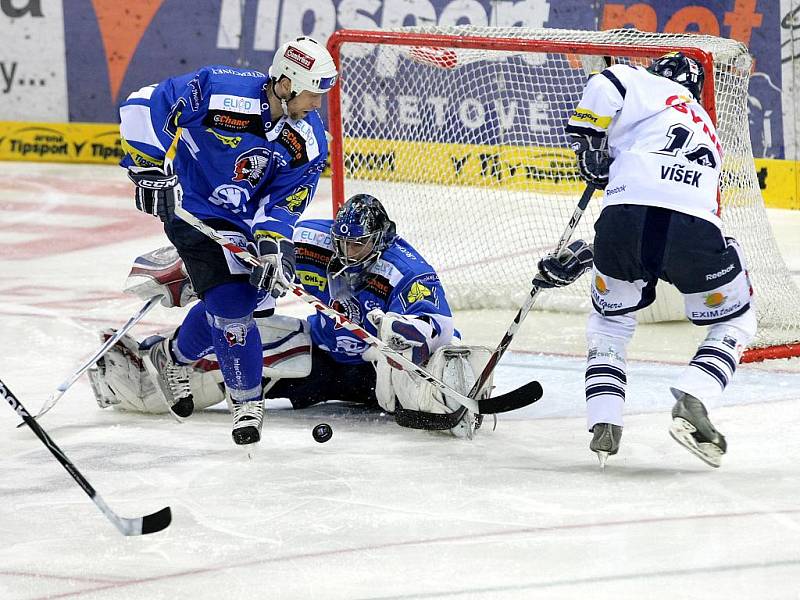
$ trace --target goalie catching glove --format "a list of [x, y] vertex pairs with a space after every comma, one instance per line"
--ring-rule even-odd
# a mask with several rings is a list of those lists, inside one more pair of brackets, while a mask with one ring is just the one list
[[136, 184], [135, 197], [135, 205], [137, 209], [150, 215], [159, 217], [162, 222], [170, 222], [174, 216], [175, 205], [180, 202], [182, 191], [177, 175], [173, 173], [170, 165], [165, 168], [157, 167], [141, 167], [133, 166], [128, 168], [128, 177]]
[[609, 155], [608, 151], [607, 136], [603, 135], [598, 137], [573, 134], [568, 135], [570, 146], [576, 155], [579, 172], [582, 179], [587, 183], [599, 189], [605, 189], [609, 180], [609, 170], [612, 160]]
[[261, 264], [253, 269], [250, 276], [250, 283], [254, 286], [268, 292], [274, 299], [284, 295], [295, 279], [295, 251], [293, 242], [287, 238], [276, 239], [271, 237], [263, 238], [259, 239], [257, 248], [258, 260]]
[[541, 259], [538, 264], [538, 272], [532, 283], [542, 288], [564, 287], [574, 282], [584, 273], [590, 270], [593, 264], [593, 249], [591, 244], [587, 244], [584, 240], [579, 239], [572, 242], [556, 256], [551, 254]]

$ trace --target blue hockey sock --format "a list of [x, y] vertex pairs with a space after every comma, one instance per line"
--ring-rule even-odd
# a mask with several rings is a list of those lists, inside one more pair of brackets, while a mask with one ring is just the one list
[[260, 334], [252, 316], [257, 301], [255, 288], [246, 283], [226, 283], [208, 290], [203, 300], [192, 308], [180, 328], [174, 350], [179, 360], [193, 361], [213, 351], [216, 355], [226, 386], [234, 401], [246, 401], [260, 399], [263, 357]]
[[179, 362], [187, 364], [193, 362], [214, 351], [211, 329], [208, 321], [205, 303], [201, 300], [192, 307], [181, 325], [176, 339], [172, 347], [173, 353]]

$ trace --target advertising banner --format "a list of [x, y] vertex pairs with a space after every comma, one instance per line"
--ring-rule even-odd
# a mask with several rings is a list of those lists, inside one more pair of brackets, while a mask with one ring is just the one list
[[0, 5], [0, 120], [66, 121], [68, 116], [67, 101], [67, 77], [62, 6], [61, 1], [27, 0], [1, 0]]
[[[276, 47], [294, 36], [309, 35], [323, 43], [339, 28], [369, 29], [428, 24], [541, 27], [591, 30], [634, 26], [643, 31], [708, 33], [745, 42], [756, 59], [747, 106], [754, 157], [769, 159], [797, 158], [798, 131], [794, 81], [799, 76], [796, 57], [800, 52], [800, 0], [140, 0], [131, 3], [112, 0], [0, 0], [0, 121], [117, 123], [117, 106], [132, 90], [210, 64], [230, 65], [267, 71]], [[42, 132], [15, 148], [40, 148], [28, 151], [29, 156], [59, 144]], [[10, 150], [7, 123], [0, 133], [0, 150], [5, 156]], [[765, 186], [775, 168], [765, 171]]]

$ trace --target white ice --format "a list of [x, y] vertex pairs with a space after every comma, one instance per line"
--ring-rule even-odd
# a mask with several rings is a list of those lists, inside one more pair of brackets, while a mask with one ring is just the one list
[[[177, 599], [604, 598], [800, 598], [799, 359], [762, 366], [742, 365], [722, 405], [711, 410], [714, 422], [727, 437], [730, 449], [718, 471], [706, 466], [669, 438], [670, 382], [678, 378], [698, 335], [683, 326], [653, 326], [637, 333], [630, 369], [627, 413], [621, 449], [602, 473], [589, 447], [583, 412], [582, 319], [536, 312], [530, 316], [495, 377], [500, 393], [535, 378], [543, 382], [545, 397], [527, 409], [499, 416], [495, 431], [489, 418], [473, 442], [400, 428], [384, 415], [337, 402], [293, 413], [275, 402], [264, 427], [264, 439], [253, 461], [231, 442], [229, 416], [219, 408], [201, 413], [180, 424], [167, 417], [123, 413], [95, 405], [87, 380], [81, 379], [40, 423], [114, 510], [131, 518], [171, 505], [175, 520], [165, 532], [134, 538], [121, 537], [27, 427], [15, 429], [18, 419], [9, 408], [0, 408], [0, 600], [59, 598], [173, 600]], [[117, 168], [0, 163], [0, 378], [32, 412], [99, 345], [97, 331], [122, 324], [142, 303], [120, 293], [133, 257], [167, 243], [157, 223], [133, 211], [129, 183]], [[455, 315], [467, 340], [495, 346], [513, 315], [482, 312]], [[792, 270], [800, 270], [796, 213], [773, 211]], [[157, 309], [133, 331], [139, 337], [180, 322], [181, 311]], [[310, 430], [320, 421], [332, 424], [335, 436], [326, 444], [314, 443]], [[324, 215], [330, 193], [323, 189], [313, 209]], [[303, 315], [305, 307], [290, 302], [282, 310]]]

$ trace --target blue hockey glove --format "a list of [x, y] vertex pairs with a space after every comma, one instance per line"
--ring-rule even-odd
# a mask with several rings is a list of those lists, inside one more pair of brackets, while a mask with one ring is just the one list
[[579, 172], [582, 179], [588, 183], [599, 189], [605, 189], [608, 183], [609, 169], [612, 161], [608, 153], [606, 136], [598, 137], [570, 134], [569, 139], [570, 146], [576, 155]]
[[166, 171], [160, 167], [143, 167], [133, 166], [128, 168], [128, 177], [136, 184], [135, 203], [137, 209], [150, 215], [159, 217], [162, 222], [170, 222], [174, 215], [175, 204], [180, 201], [182, 190], [177, 176], [169, 166]]
[[293, 242], [287, 238], [276, 239], [272, 238], [259, 239], [257, 247], [260, 266], [252, 268], [249, 282], [254, 286], [268, 292], [272, 297], [277, 298], [284, 295], [295, 279], [295, 251]]
[[584, 240], [579, 239], [570, 243], [557, 257], [551, 254], [540, 260], [538, 264], [538, 272], [532, 283], [542, 288], [550, 288], [567, 286], [575, 281], [584, 273], [590, 270], [593, 264], [593, 249], [591, 244], [587, 244]]

